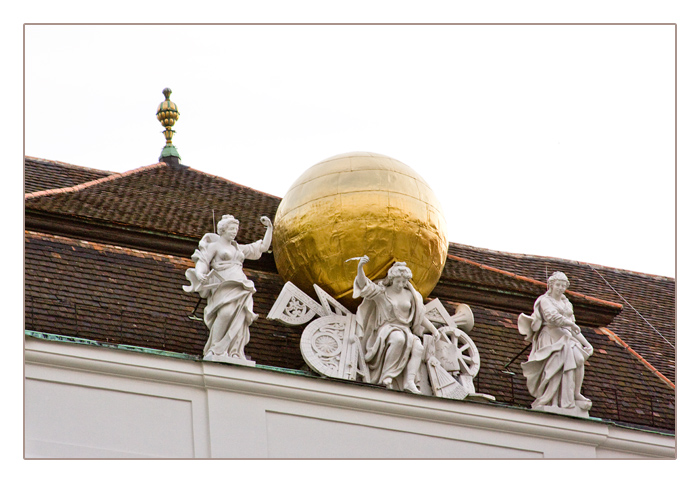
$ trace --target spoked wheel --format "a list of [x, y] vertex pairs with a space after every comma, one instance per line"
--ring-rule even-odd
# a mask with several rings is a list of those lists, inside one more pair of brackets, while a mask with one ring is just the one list
[[480, 358], [477, 347], [469, 336], [465, 332], [460, 329], [447, 326], [440, 329], [440, 331], [443, 331], [455, 348], [454, 352], [456, 356], [457, 360], [459, 375], [467, 375], [473, 378], [478, 374], [480, 367]]

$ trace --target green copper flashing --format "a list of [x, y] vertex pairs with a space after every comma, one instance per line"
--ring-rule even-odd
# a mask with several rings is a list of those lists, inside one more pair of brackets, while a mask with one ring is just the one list
[[[25, 330], [26, 336], [38, 339], [55, 342], [69, 343], [97, 347], [102, 347], [161, 356], [203, 362], [201, 357], [195, 356], [188, 354], [122, 344], [113, 344], [95, 341], [90, 339], [47, 333], [29, 330]], [[276, 372], [318, 378], [320, 377], [307, 371], [275, 367], [271, 366], [256, 364], [255, 368]], [[224, 363], [213, 362], [207, 361], [207, 363], [224, 364]]]
[[112, 344], [81, 338], [34, 331], [29, 330], [25, 330], [25, 335], [31, 337], [48, 341], [69, 343], [99, 347], [103, 347], [142, 353], [196, 361], [201, 359], [198, 357], [187, 354], [148, 348], [121, 344]]
[[172, 157], [176, 157], [181, 160], [181, 158], [175, 146], [171, 144], [166, 144], [163, 149], [161, 153], [160, 158]]

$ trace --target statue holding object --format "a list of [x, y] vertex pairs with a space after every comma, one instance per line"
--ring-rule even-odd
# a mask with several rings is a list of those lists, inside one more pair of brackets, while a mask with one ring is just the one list
[[581, 333], [581, 329], [576, 323], [572, 305], [563, 293], [569, 286], [569, 280], [563, 272], [555, 272], [548, 278], [548, 291], [536, 300], [532, 316], [521, 314], [518, 320], [518, 327], [521, 334], [526, 336], [526, 340], [532, 342], [532, 348], [527, 362], [521, 364], [530, 394], [537, 399], [532, 403], [532, 408], [557, 413], [586, 417], [593, 403], [581, 393], [584, 376], [584, 363], [592, 354], [594, 349]]
[[191, 285], [182, 287], [185, 292], [198, 292], [201, 297], [207, 299], [207, 304], [204, 310], [204, 322], [210, 331], [208, 340], [203, 351], [203, 359], [247, 365], [255, 365], [254, 361], [250, 361], [245, 357], [244, 349], [250, 338], [249, 327], [259, 316], [253, 312], [253, 295], [256, 291], [253, 282], [248, 279], [243, 271], [243, 261], [247, 259], [258, 259], [269, 249], [272, 239], [272, 221], [264, 215], [259, 221], [267, 228], [263, 239], [249, 244], [238, 244], [235, 240], [239, 226], [239, 221], [231, 215], [224, 215], [217, 225], [217, 234], [209, 233], [204, 235], [192, 257], [196, 267], [186, 270], [186, 277]]
[[353, 298], [363, 297], [363, 301], [358, 308], [357, 315], [358, 324], [362, 327], [364, 334], [361, 341], [370, 377], [368, 382], [396, 389], [405, 389], [411, 392], [420, 393], [415, 383], [424, 349], [420, 338], [427, 328], [437, 339], [441, 336], [437, 329], [425, 316], [425, 309], [420, 295], [410, 284], [412, 273], [405, 263], [397, 262], [389, 270], [386, 278], [375, 283], [366, 277], [363, 267], [369, 261], [369, 257], [363, 255], [359, 262], [353, 288]]
[[493, 396], [475, 392], [473, 381], [479, 371], [480, 361], [477, 348], [467, 333], [474, 325], [473, 313], [466, 304], [458, 304], [455, 315], [451, 316], [437, 298], [424, 305], [422, 298], [411, 284], [412, 272], [404, 262], [395, 262], [384, 279], [373, 282], [364, 274], [364, 266], [370, 259], [366, 256], [348, 259], [359, 261], [353, 292], [353, 298], [364, 298], [355, 315], [317, 285], [313, 286], [319, 299], [319, 303], [290, 282], [286, 283], [266, 318], [291, 326], [308, 325], [303, 331], [300, 343], [301, 353], [308, 366], [316, 372], [327, 377], [367, 382], [392, 389], [452, 399], [463, 399], [474, 396], [494, 400]]

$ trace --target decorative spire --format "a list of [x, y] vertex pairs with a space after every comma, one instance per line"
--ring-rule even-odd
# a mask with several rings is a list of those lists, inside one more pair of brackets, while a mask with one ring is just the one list
[[175, 147], [172, 143], [172, 139], [176, 131], [172, 129], [180, 114], [175, 103], [170, 101], [171, 89], [166, 87], [163, 91], [165, 97], [165, 101], [161, 102], [156, 115], [161, 124], [165, 129], [164, 133], [166, 140], [166, 144], [163, 149], [160, 156], [160, 161], [164, 161], [171, 165], [178, 165], [180, 160], [180, 156]]

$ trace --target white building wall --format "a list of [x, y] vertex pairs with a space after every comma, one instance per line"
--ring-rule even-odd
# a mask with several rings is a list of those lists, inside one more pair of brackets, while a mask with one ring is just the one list
[[27, 337], [25, 343], [25, 458], [615, 458], [675, 458], [675, 437], [621, 428], [598, 422], [472, 402], [454, 401], [403, 393], [342, 381], [315, 378], [264, 369], [203, 362], [95, 346], [46, 341]]

